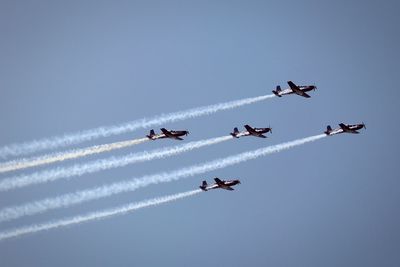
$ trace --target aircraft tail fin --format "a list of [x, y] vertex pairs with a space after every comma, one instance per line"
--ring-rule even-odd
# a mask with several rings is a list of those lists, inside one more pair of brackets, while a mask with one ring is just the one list
[[203, 181], [201, 186], [198, 187], [204, 191], [207, 191], [207, 187], [208, 185], [206, 181]]
[[281, 97], [281, 95], [279, 93], [282, 91], [280, 85], [277, 85], [276, 88], [276, 90], [272, 90], [272, 91], [276, 96]]
[[330, 125], [328, 125], [326, 130], [325, 133], [325, 134], [329, 135], [332, 131], [332, 129]]
[[151, 129], [149, 133], [149, 135], [145, 135], [150, 139], [151, 139], [155, 136], [155, 132], [154, 129]]
[[238, 128], [236, 126], [233, 130], [232, 134], [231, 132], [230, 134], [234, 137], [238, 138], [237, 135], [239, 132]]

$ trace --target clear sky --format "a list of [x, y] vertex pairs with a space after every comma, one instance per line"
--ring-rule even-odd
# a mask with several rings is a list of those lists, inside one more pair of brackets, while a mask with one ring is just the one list
[[[259, 127], [273, 126], [273, 132], [268, 139], [241, 138], [174, 157], [129, 166], [62, 181], [1, 193], [0, 208], [135, 177], [170, 170], [261, 147], [321, 133], [328, 124], [365, 122], [368, 128], [359, 135], [339, 135], [269, 156], [180, 181], [157, 185], [92, 202], [0, 224], [0, 230], [94, 211], [148, 198], [192, 190], [203, 180], [238, 178], [243, 182], [232, 192], [215, 190], [176, 202], [94, 222], [48, 231], [0, 242], [0, 266], [338, 266], [400, 266], [400, 183], [398, 175], [399, 123], [399, 74], [399, 4], [395, 1], [15, 1], [1, 0], [0, 5], [0, 146], [128, 121], [189, 108], [270, 93], [276, 85], [291, 80], [299, 84], [316, 84], [318, 88], [309, 99], [293, 96], [272, 99], [252, 105], [199, 118], [168, 124], [166, 128], [191, 130], [185, 142], [224, 135], [246, 123]], [[89, 158], [93, 159], [162, 147], [177, 143], [171, 140], [160, 140]], [[142, 137], [148, 132], [139, 130], [134, 132], [81, 144], [85, 146]], [[51, 166], [66, 166], [87, 158]], [[10, 176], [2, 173], [0, 179]]]

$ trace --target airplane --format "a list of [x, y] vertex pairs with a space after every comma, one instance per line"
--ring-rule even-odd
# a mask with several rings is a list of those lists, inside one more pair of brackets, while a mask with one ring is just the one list
[[240, 132], [239, 131], [237, 127], [235, 127], [232, 133], [230, 133], [233, 137], [238, 138], [244, 136], [253, 136], [262, 138], [266, 138], [268, 137], [262, 134], [270, 132], [272, 133], [272, 128], [268, 127], [269, 128], [252, 128], [252, 127], [248, 125], [244, 125], [246, 131]]
[[288, 81], [289, 88], [282, 90], [280, 86], [281, 85], [276, 86], [276, 90], [272, 90], [272, 91], [276, 96], [281, 97], [284, 95], [291, 94], [296, 94], [303, 97], [308, 98], [310, 98], [310, 94], [309, 96], [306, 92], [317, 89], [318, 88], [314, 85], [298, 86], [291, 81]]
[[364, 128], [366, 129], [366, 127], [364, 123], [351, 125], [349, 124], [339, 123], [340, 128], [332, 129], [330, 125], [327, 126], [327, 130], [324, 133], [327, 135], [333, 135], [342, 133], [346, 133], [359, 134], [359, 133], [357, 130]]
[[230, 181], [220, 180], [220, 179], [216, 177], [215, 179], [214, 177], [215, 183], [209, 186], [208, 185], [206, 181], [203, 181], [201, 186], [198, 187], [204, 191], [207, 191], [212, 189], [216, 189], [219, 188], [231, 191], [235, 190], [230, 186], [234, 186], [241, 183], [240, 180], [228, 180]]
[[179, 140], [183, 140], [183, 138], [179, 137], [185, 135], [187, 136], [189, 133], [189, 131], [183, 130], [180, 131], [168, 130], [164, 128], [162, 128], [160, 129], [162, 133], [156, 135], [153, 129], [151, 130], [150, 131], [149, 135], [145, 135], [151, 140], [153, 140], [165, 138], [169, 138]]

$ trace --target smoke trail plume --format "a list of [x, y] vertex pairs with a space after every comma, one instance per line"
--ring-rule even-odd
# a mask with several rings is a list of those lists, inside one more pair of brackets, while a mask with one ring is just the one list
[[93, 220], [103, 219], [111, 216], [120, 215], [140, 209], [165, 203], [189, 197], [198, 194], [202, 192], [202, 190], [199, 189], [190, 191], [167, 196], [155, 198], [139, 202], [129, 204], [114, 208], [96, 212], [89, 213], [84, 215], [80, 215], [65, 219], [58, 220], [40, 224], [36, 224], [29, 226], [14, 229], [8, 231], [0, 232], [0, 240], [2, 240], [42, 231], [48, 230], [65, 226], [87, 222]]
[[82, 157], [123, 148], [139, 144], [145, 142], [149, 140], [148, 138], [141, 138], [137, 139], [106, 144], [98, 145], [85, 148], [76, 149], [63, 152], [53, 153], [37, 157], [14, 160], [8, 162], [0, 163], [0, 173], [4, 172], [13, 171], [21, 169], [43, 165]]
[[326, 134], [321, 134], [271, 146], [215, 160], [201, 164], [195, 165], [170, 172], [165, 172], [153, 175], [143, 176], [143, 177], [115, 183], [94, 188], [67, 194], [52, 198], [47, 198], [42, 200], [31, 202], [18, 206], [8, 207], [0, 210], [0, 222], [35, 214], [62, 207], [66, 207], [88, 201], [102, 198], [125, 192], [133, 191], [139, 188], [154, 184], [173, 181], [186, 177], [189, 177], [230, 166], [256, 158], [288, 149], [324, 138]]
[[142, 128], [146, 128], [150, 127], [197, 117], [212, 114], [220, 111], [227, 110], [269, 99], [275, 97], [272, 93], [271, 95], [267, 95], [233, 101], [195, 108], [184, 111], [160, 115], [146, 120], [146, 118], [125, 123], [119, 125], [100, 127], [76, 133], [66, 134], [63, 136], [58, 136], [29, 142], [12, 144], [0, 148], [0, 158], [6, 158], [10, 156], [17, 156], [30, 154], [36, 152], [63, 147], [91, 140], [98, 138], [130, 132]]
[[203, 147], [220, 143], [232, 139], [232, 136], [224, 136], [220, 137], [197, 141], [190, 142], [182, 145], [178, 145], [170, 147], [137, 153], [132, 153], [125, 156], [117, 157], [111, 157], [104, 159], [92, 161], [84, 164], [77, 164], [67, 167], [60, 167], [35, 173], [7, 178], [0, 181], [0, 192], [12, 189], [23, 187], [34, 184], [49, 182], [64, 178], [67, 178], [75, 176], [80, 176], [84, 174], [97, 172], [103, 170], [125, 166], [129, 164], [163, 158], [175, 155]]

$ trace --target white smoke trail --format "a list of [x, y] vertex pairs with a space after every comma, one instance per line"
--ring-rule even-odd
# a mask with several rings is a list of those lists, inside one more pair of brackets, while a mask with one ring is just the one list
[[22, 227], [14, 229], [8, 231], [0, 232], [0, 240], [2, 240], [42, 231], [48, 230], [65, 226], [87, 222], [93, 220], [103, 219], [111, 216], [120, 215], [140, 209], [147, 207], [154, 206], [165, 203], [185, 198], [198, 194], [202, 192], [202, 190], [199, 189], [190, 191], [151, 199], [129, 204], [114, 208], [96, 212], [89, 213], [84, 215], [80, 215], [69, 218], [59, 220], [55, 221], [51, 221], [46, 223], [38, 224]]
[[141, 138], [137, 139], [106, 144], [98, 145], [85, 148], [76, 149], [62, 152], [53, 153], [37, 157], [14, 160], [8, 162], [0, 163], [0, 173], [22, 169], [32, 167], [73, 159], [95, 154], [106, 152], [131, 146], [139, 144], [145, 142], [149, 140], [148, 138]]
[[267, 95], [233, 101], [195, 108], [184, 111], [175, 112], [175, 113], [164, 114], [148, 119], [145, 118], [113, 126], [100, 127], [76, 133], [66, 134], [63, 136], [58, 136], [29, 142], [12, 144], [0, 148], [0, 158], [6, 158], [10, 156], [16, 156], [25, 155], [40, 151], [58, 148], [91, 140], [98, 138], [130, 132], [141, 128], [145, 128], [197, 117], [205, 115], [209, 115], [220, 111], [227, 110], [254, 103], [274, 97], [272, 93], [271, 95]]
[[150, 160], [168, 157], [203, 147], [220, 143], [232, 139], [232, 136], [224, 136], [203, 140], [190, 142], [182, 145], [178, 145], [155, 150], [129, 154], [125, 156], [117, 157], [112, 156], [108, 158], [93, 161], [83, 164], [77, 164], [67, 167], [59, 167], [30, 174], [6, 178], [0, 181], [0, 192], [23, 187], [30, 185], [54, 181], [59, 179], [72, 177], [75, 176], [80, 176], [84, 174], [96, 172], [112, 168], [122, 167], [127, 165]]
[[325, 134], [321, 134], [271, 146], [215, 160], [201, 164], [195, 165], [170, 172], [165, 172], [153, 175], [143, 176], [143, 177], [115, 183], [94, 188], [67, 194], [52, 198], [48, 198], [41, 200], [28, 203], [18, 206], [6, 207], [0, 211], [0, 222], [35, 214], [62, 207], [66, 207], [88, 201], [102, 198], [125, 192], [133, 191], [139, 188], [147, 186], [151, 184], [155, 184], [177, 180], [181, 178], [188, 177], [223, 168], [263, 156], [274, 153], [307, 143], [315, 141], [325, 137]]

